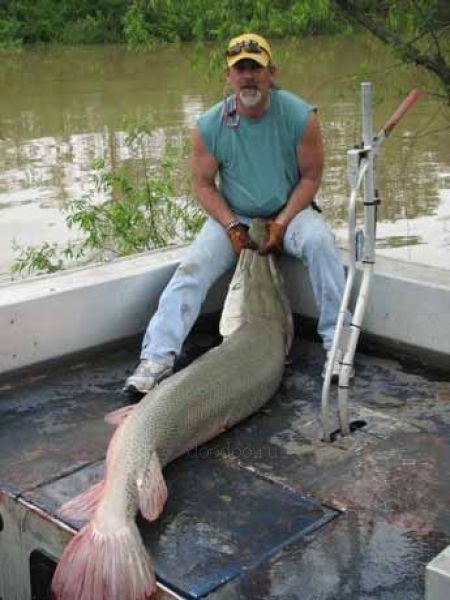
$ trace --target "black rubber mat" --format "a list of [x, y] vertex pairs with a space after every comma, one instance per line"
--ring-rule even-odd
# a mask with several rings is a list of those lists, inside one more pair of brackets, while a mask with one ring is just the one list
[[207, 457], [197, 453], [180, 460], [167, 469], [166, 475], [169, 491], [169, 498], [162, 517], [154, 524], [141, 521], [140, 528], [146, 545], [154, 559], [158, 577], [171, 588], [187, 598], [194, 599], [204, 597], [220, 586], [259, 564], [299, 537], [310, 534], [336, 516], [338, 512], [233, 464], [223, 462], [215, 457]]

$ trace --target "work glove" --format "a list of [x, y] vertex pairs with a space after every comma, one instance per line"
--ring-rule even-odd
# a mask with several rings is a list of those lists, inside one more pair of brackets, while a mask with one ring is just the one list
[[253, 241], [249, 235], [248, 231], [248, 227], [238, 222], [237, 222], [226, 228], [226, 232], [235, 252], [238, 256], [243, 249], [248, 248], [255, 250], [257, 250], [257, 244]]
[[285, 231], [285, 227], [277, 222], [269, 219], [266, 223], [266, 239], [258, 251], [262, 255], [266, 255], [270, 253], [277, 253], [281, 252], [282, 248], [284, 235]]

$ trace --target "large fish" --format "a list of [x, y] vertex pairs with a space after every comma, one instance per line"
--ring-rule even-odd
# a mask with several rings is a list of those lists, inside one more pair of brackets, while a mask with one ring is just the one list
[[[253, 250], [244, 250], [241, 254], [225, 301], [220, 328], [224, 339], [221, 345], [212, 349], [184, 369], [164, 381], [147, 395], [132, 409], [120, 409], [114, 418], [121, 421], [108, 447], [104, 480], [66, 505], [64, 513], [91, 520], [72, 538], [61, 556], [52, 583], [52, 590], [56, 600], [145, 600], [157, 589], [151, 560], [142, 542], [134, 519], [138, 511], [148, 520], [155, 520], [162, 510], [168, 494], [161, 468], [171, 460], [219, 434], [257, 410], [276, 392], [282, 378], [285, 356], [292, 338], [292, 319], [276, 260], [273, 256], [262, 256]], [[262, 242], [265, 232], [263, 221], [252, 222], [251, 235], [258, 244]]]

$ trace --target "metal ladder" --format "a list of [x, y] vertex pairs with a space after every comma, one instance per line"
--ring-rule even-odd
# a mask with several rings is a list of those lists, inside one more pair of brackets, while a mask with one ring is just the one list
[[[323, 432], [323, 441], [331, 442], [332, 418], [330, 412], [329, 399], [331, 379], [333, 366], [339, 351], [344, 347], [345, 352], [342, 356], [338, 387], [338, 413], [340, 433], [343, 437], [350, 433], [350, 427], [348, 409], [348, 393], [350, 376], [353, 366], [354, 357], [368, 300], [375, 259], [375, 249], [378, 196], [376, 185], [375, 160], [379, 153], [381, 145], [404, 115], [424, 93], [420, 90], [413, 90], [403, 101], [377, 134], [373, 135], [372, 110], [372, 84], [364, 81], [361, 85], [362, 134], [362, 145], [347, 151], [347, 177], [351, 189], [348, 212], [348, 232], [349, 262], [346, 283], [339, 312], [332, 346], [322, 388], [321, 407], [321, 417]], [[351, 324], [345, 346], [343, 345], [344, 321], [355, 279], [358, 262], [363, 273]], [[363, 190], [364, 218], [364, 229], [356, 229], [356, 205], [361, 186]]]

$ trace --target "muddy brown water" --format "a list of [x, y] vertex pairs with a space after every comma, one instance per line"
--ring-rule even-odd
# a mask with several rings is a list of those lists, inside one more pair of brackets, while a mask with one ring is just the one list
[[[223, 95], [224, 85], [220, 73], [211, 78], [205, 76], [211, 48], [204, 47], [198, 54], [190, 44], [134, 51], [118, 46], [80, 47], [53, 47], [2, 52], [0, 64], [0, 84], [3, 92], [0, 96], [0, 273], [5, 280], [13, 258], [12, 239], [21, 245], [65, 240], [74, 235], [67, 230], [61, 210], [69, 200], [90, 192], [93, 188], [92, 158], [102, 157], [110, 164], [118, 165], [130, 157], [125, 138], [126, 122], [151, 119], [155, 130], [148, 142], [149, 158], [156, 161], [167, 138], [183, 128], [191, 128], [199, 114]], [[296, 43], [273, 42], [279, 70], [277, 83], [319, 107], [326, 147], [326, 165], [320, 203], [340, 242], [345, 244], [348, 189], [346, 174], [346, 151], [360, 141], [360, 82], [369, 79], [373, 85], [375, 129], [379, 129], [407, 93], [416, 86], [436, 90], [434, 80], [416, 68], [400, 66], [381, 44], [366, 36], [308, 38]], [[450, 115], [448, 107], [429, 97], [420, 101], [407, 115], [383, 147], [378, 164], [378, 185], [382, 202], [379, 213], [377, 244], [380, 254], [448, 269], [450, 242]]]

